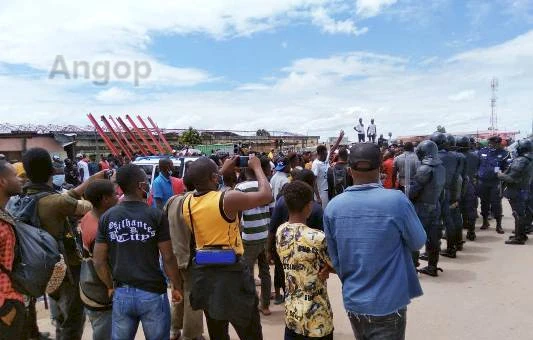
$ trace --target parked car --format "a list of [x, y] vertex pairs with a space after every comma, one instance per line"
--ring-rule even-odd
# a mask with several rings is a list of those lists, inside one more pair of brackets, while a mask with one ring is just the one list
[[[159, 160], [164, 157], [160, 156], [144, 156], [138, 157], [132, 163], [139, 166], [146, 172], [148, 181], [151, 185], [152, 181], [159, 175]], [[199, 157], [169, 157], [172, 161], [174, 166], [173, 171], [173, 176], [179, 178], [183, 178], [185, 174], [185, 164], [190, 161], [194, 161]]]

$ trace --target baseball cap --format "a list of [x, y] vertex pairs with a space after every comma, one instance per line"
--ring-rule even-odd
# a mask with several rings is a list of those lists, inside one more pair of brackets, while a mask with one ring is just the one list
[[373, 143], [356, 143], [350, 150], [349, 159], [349, 163], [351, 168], [357, 171], [370, 171], [376, 169], [380, 167], [382, 158], [379, 146]]
[[287, 165], [288, 164], [288, 160], [285, 158], [281, 158], [276, 164], [275, 170], [278, 171], [283, 171]]
[[83, 155], [80, 153], [79, 152], [76, 156], [76, 158], [83, 158]]

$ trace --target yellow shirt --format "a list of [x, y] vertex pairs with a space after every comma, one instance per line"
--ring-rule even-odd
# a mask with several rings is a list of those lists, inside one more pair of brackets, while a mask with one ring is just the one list
[[222, 246], [226, 248], [231, 248], [235, 251], [237, 255], [242, 255], [244, 251], [239, 227], [240, 223], [237, 217], [233, 220], [228, 219], [223, 210], [223, 201], [225, 192], [216, 191], [212, 191], [201, 195], [189, 195], [185, 200], [183, 206], [183, 217], [187, 225], [191, 228], [191, 222], [189, 208], [192, 212], [192, 221], [193, 225], [196, 245], [196, 249], [212, 246]]
[[327, 292], [327, 284], [318, 278], [318, 272], [327, 264], [331, 266], [331, 261], [327, 252], [327, 247], [324, 232], [310, 228], [303, 224], [291, 224], [287, 222], [279, 227], [276, 233], [276, 248], [285, 272], [286, 289], [285, 310], [285, 317], [287, 327], [297, 333], [309, 337], [323, 337], [333, 332], [333, 316]]

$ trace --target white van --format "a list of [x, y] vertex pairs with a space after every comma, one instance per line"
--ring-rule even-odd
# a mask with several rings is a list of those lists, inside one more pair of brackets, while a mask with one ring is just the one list
[[[146, 172], [148, 181], [151, 185], [152, 181], [159, 175], [159, 160], [165, 157], [159, 156], [142, 156], [136, 158], [132, 163], [139, 166]], [[172, 177], [183, 178], [185, 174], [185, 164], [190, 161], [194, 161], [199, 157], [169, 157], [173, 163], [174, 167]]]

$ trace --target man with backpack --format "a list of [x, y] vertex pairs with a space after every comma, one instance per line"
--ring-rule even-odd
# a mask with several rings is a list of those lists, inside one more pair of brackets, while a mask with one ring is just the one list
[[[21, 189], [21, 183], [17, 177], [15, 168], [5, 160], [0, 160], [0, 266], [11, 272], [12, 268], [15, 255], [15, 244], [16, 242], [14, 230], [15, 220], [4, 209], [10, 197], [20, 193]], [[10, 278], [4, 270], [0, 270], [0, 339], [19, 339], [23, 338], [25, 314], [24, 301], [23, 295], [18, 292], [14, 289]]]
[[93, 208], [90, 203], [81, 199], [89, 183], [96, 179], [104, 179], [104, 172], [99, 172], [77, 187], [63, 194], [53, 191], [51, 184], [54, 171], [51, 158], [48, 152], [42, 148], [31, 148], [23, 155], [23, 165], [29, 181], [23, 188], [23, 197], [34, 197], [37, 201], [37, 221], [39, 225], [34, 225], [49, 233], [58, 243], [61, 252], [67, 265], [67, 274], [58, 290], [51, 296], [57, 304], [59, 315], [57, 316], [56, 335], [56, 340], [72, 340], [81, 339], [85, 319], [83, 306], [78, 289], [81, 263], [81, 246], [79, 242], [79, 235], [68, 218], [81, 217]]
[[111, 339], [112, 302], [108, 294], [107, 288], [103, 282], [99, 279], [94, 268], [92, 257], [98, 228], [99, 219], [106, 211], [117, 204], [118, 200], [113, 183], [109, 180], [96, 180], [89, 184], [85, 193], [85, 198], [92, 204], [93, 208], [81, 219], [79, 224], [81, 231], [83, 242], [84, 251], [88, 256], [82, 264], [80, 279], [80, 295], [85, 307], [86, 313], [90, 321], [93, 331], [93, 340]]
[[338, 161], [334, 166], [329, 168], [327, 172], [328, 192], [328, 196], [329, 200], [338, 195], [342, 193], [345, 189], [353, 184], [353, 180], [348, 171], [348, 150], [345, 148], [340, 148], [338, 154]]

